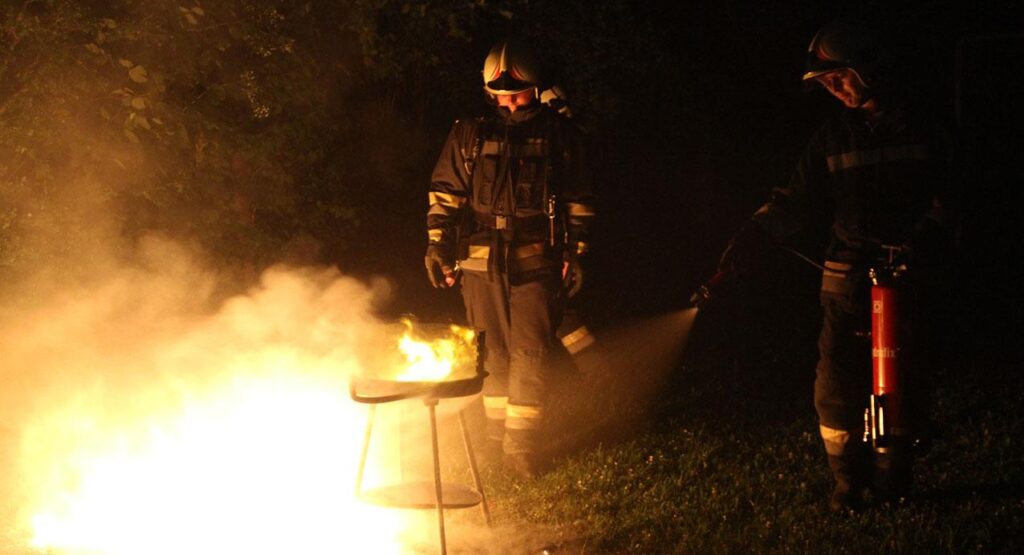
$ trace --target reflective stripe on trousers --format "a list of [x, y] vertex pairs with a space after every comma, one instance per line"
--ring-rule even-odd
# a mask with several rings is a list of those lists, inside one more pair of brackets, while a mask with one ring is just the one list
[[847, 452], [850, 441], [861, 441], [858, 435], [842, 430], [833, 428], [823, 425], [819, 425], [819, 431], [823, 441], [827, 454], [834, 456], [842, 456]]
[[467, 319], [473, 328], [484, 331], [484, 366], [489, 375], [484, 384], [484, 393], [489, 422], [498, 422], [499, 398], [505, 398], [504, 446], [506, 452], [530, 452], [536, 448], [536, 437], [543, 421], [542, 409], [547, 395], [547, 373], [556, 339], [555, 332], [561, 316], [560, 281], [556, 275], [524, 283], [514, 283], [507, 274], [466, 272], [463, 278], [462, 292], [467, 311]]

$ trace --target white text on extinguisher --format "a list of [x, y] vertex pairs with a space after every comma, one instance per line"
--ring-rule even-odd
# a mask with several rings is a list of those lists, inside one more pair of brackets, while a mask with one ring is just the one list
[[872, 349], [872, 356], [875, 358], [883, 358], [892, 359], [896, 358], [897, 354], [897, 350], [892, 348], [884, 347], [876, 347]]

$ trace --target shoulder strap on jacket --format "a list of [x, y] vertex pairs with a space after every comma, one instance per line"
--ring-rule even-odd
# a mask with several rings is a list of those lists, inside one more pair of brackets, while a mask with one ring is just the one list
[[464, 160], [464, 168], [471, 183], [475, 166], [475, 162], [481, 151], [485, 138], [486, 133], [484, 128], [486, 119], [482, 117], [478, 117], [467, 121], [470, 127], [468, 136], [470, 140], [466, 142], [468, 149], [464, 146], [461, 147]]

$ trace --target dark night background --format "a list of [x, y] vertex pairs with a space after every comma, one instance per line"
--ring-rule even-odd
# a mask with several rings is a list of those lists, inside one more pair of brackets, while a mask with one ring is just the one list
[[[538, 34], [545, 51], [559, 58], [561, 40], [572, 44], [577, 33], [604, 33], [609, 48], [657, 58], [625, 60], [638, 71], [631, 74], [604, 73], [587, 82], [600, 91], [571, 91], [574, 95], [605, 94], [616, 99], [612, 113], [592, 112], [600, 197], [600, 220], [583, 311], [589, 311], [594, 327], [626, 314], [665, 311], [682, 305], [695, 286], [708, 277], [729, 237], [764, 200], [770, 187], [788, 179], [807, 138], [839, 105], [822, 91], [805, 93], [799, 83], [807, 42], [820, 25], [838, 16], [856, 16], [878, 27], [900, 63], [902, 83], [911, 98], [945, 124], [957, 138], [962, 210], [962, 238], [949, 323], [952, 336], [963, 349], [998, 350], [1013, 345], [1021, 308], [1014, 260], [1021, 250], [1015, 212], [1020, 200], [1021, 169], [1013, 162], [1021, 152], [1022, 113], [1014, 101], [1022, 92], [1011, 73], [1022, 64], [1021, 39], [1008, 40], [1001, 35], [1021, 32], [1022, 12], [1014, 2], [871, 2], [839, 6], [811, 2], [763, 3], [729, 2], [668, 7], [635, 2], [627, 18], [591, 29], [581, 25], [562, 35], [531, 19], [513, 28], [524, 35]], [[816, 302], [819, 274], [795, 258], [780, 254], [752, 294], [767, 303], [761, 316], [783, 326], [803, 319]], [[420, 229], [395, 224], [391, 229], [402, 256], [372, 263], [401, 281], [400, 292], [413, 312], [435, 313], [439, 296], [458, 312], [460, 304], [454, 294], [429, 292], [419, 274]], [[486, 32], [468, 49], [467, 78], [474, 86], [478, 61], [499, 32]], [[440, 142], [448, 121], [465, 107], [448, 103], [431, 112], [433, 135]], [[415, 190], [402, 210], [415, 222], [423, 206]], [[820, 261], [813, 238], [797, 245]], [[558, 58], [562, 64], [591, 63]], [[398, 262], [408, 271], [394, 271]]]
[[[957, 138], [963, 238], [949, 324], [965, 347], [1003, 348], [1020, 324], [1017, 264], [1021, 137], [1020, 84], [1022, 15], [1019, 3], [1007, 1], [822, 3], [814, 2], [529, 2], [525, 0], [462, 2], [358, 1], [322, 4], [285, 0], [216, 3], [200, 8], [159, 1], [76, 2], [34, 0], [2, 3], [3, 64], [0, 68], [0, 270], [10, 284], [49, 264], [62, 276], [89, 275], [97, 244], [131, 253], [133, 239], [153, 231], [196, 245], [212, 262], [237, 269], [233, 288], [244, 290], [266, 267], [277, 262], [329, 264], [358, 277], [385, 276], [396, 285], [387, 314], [410, 312], [429, 320], [462, 318], [457, 292], [429, 290], [422, 267], [426, 188], [441, 144], [454, 118], [487, 110], [478, 80], [482, 61], [491, 44], [512, 34], [535, 44], [590, 134], [601, 210], [581, 311], [596, 329], [632, 314], [662, 312], [683, 306], [694, 287], [709, 276], [730, 236], [761, 203], [772, 186], [786, 181], [811, 133], [839, 106], [820, 91], [805, 93], [799, 81], [807, 45], [817, 28], [837, 16], [854, 16], [876, 26], [899, 62], [907, 95], [946, 124]], [[775, 260], [749, 298], [762, 301], [763, 317], [803, 320], [814, 309], [818, 275], [788, 254]], [[814, 259], [822, 257], [812, 236], [798, 246]]]

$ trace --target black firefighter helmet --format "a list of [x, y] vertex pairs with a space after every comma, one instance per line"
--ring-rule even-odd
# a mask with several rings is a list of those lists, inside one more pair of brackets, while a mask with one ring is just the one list
[[854, 72], [865, 86], [869, 88], [877, 86], [883, 77], [887, 57], [875, 32], [860, 21], [841, 18], [824, 26], [814, 35], [808, 48], [805, 70], [802, 79], [804, 83], [810, 85], [815, 83], [817, 77], [840, 69], [847, 68]]

